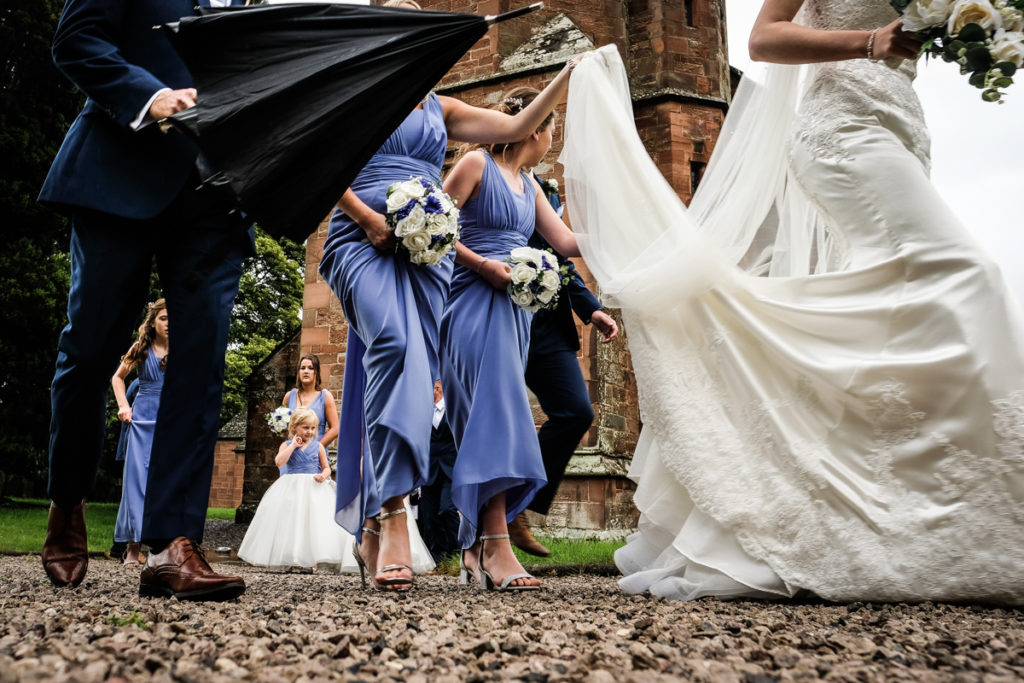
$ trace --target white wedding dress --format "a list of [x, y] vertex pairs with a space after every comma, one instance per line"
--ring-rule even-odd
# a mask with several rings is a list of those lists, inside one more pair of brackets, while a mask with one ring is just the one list
[[[772, 67], [764, 88], [747, 83], [729, 116], [701, 187], [688, 210], [658, 173], [636, 135], [624, 70], [615, 48], [603, 48], [578, 66], [571, 82], [563, 156], [569, 208], [583, 253], [610, 303], [621, 306], [639, 389], [643, 428], [630, 473], [638, 485], [639, 530], [616, 555], [624, 590], [684, 599], [706, 596], [790, 596], [803, 589], [832, 600], [982, 600], [1016, 604], [1024, 601], [1024, 328], [1021, 313], [997, 269], [942, 201], [928, 180], [928, 135], [912, 85], [915, 64], [892, 67], [862, 59], [807, 68]], [[896, 18], [887, 0], [808, 0], [801, 21], [823, 29], [873, 29]]]

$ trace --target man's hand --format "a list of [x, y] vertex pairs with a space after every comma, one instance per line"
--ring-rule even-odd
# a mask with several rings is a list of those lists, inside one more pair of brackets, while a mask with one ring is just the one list
[[193, 88], [187, 88], [176, 90], [169, 90], [159, 93], [151, 105], [148, 114], [155, 120], [164, 119], [180, 111], [193, 107], [196, 103], [197, 91]]
[[603, 311], [597, 310], [591, 315], [591, 322], [594, 326], [603, 336], [600, 343], [608, 343], [618, 335], [618, 326], [614, 319]]

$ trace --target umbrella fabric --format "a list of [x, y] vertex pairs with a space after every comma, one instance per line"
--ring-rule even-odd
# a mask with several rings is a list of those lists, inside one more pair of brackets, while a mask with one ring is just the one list
[[368, 160], [406, 116], [455, 63], [488, 29], [487, 19], [475, 15], [355, 5], [289, 4], [209, 11], [165, 27], [192, 73], [199, 96], [195, 107], [171, 116], [170, 123], [195, 139], [209, 165], [217, 172], [206, 183], [231, 190], [242, 208], [269, 233], [301, 242], [315, 229]]

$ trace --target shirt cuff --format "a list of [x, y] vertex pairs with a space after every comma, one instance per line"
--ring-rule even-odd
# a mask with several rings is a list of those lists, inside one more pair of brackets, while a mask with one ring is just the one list
[[154, 119], [149, 115], [149, 111], [156, 98], [162, 93], [171, 91], [171, 88], [163, 88], [154, 93], [137, 115], [130, 123], [129, 126], [132, 130], [138, 130], [154, 122]]

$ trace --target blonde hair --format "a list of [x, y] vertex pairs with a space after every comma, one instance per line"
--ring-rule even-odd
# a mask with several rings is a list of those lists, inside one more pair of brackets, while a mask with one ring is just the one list
[[299, 426], [311, 420], [316, 428], [319, 424], [319, 418], [313, 410], [303, 407], [298, 407], [293, 411], [289, 421], [289, 426], [288, 430], [289, 436], [294, 436]]
[[[137, 339], [121, 359], [129, 368], [133, 368], [145, 359], [148, 352], [156, 338], [155, 321], [159, 314], [167, 308], [165, 299], [161, 298], [148, 305], [146, 318], [138, 329]], [[161, 366], [166, 366], [166, 356], [161, 361]]]

